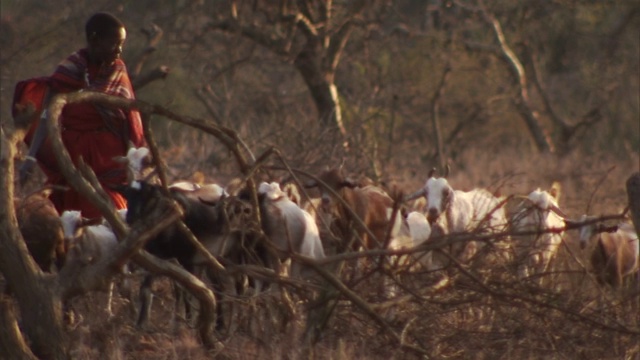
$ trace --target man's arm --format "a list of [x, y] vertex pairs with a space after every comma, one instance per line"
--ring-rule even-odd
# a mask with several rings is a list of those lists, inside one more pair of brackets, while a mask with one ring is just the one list
[[21, 165], [19, 169], [19, 182], [22, 187], [24, 185], [33, 172], [33, 168], [36, 162], [36, 156], [47, 136], [47, 126], [46, 122], [48, 117], [48, 113], [47, 108], [52, 97], [50, 90], [45, 97], [43, 104], [43, 109], [39, 119], [38, 125], [34, 133], [29, 150], [24, 162]]

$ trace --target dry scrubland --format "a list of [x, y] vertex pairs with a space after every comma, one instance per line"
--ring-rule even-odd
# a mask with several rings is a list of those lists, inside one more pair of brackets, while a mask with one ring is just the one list
[[[79, 315], [69, 333], [73, 340], [72, 355], [80, 359], [208, 359], [216, 356], [233, 359], [401, 359], [422, 358], [411, 346], [425, 349], [430, 358], [482, 359], [637, 359], [640, 355], [640, 286], [638, 282], [627, 284], [621, 289], [613, 290], [598, 286], [593, 276], [587, 273], [589, 248], [583, 251], [577, 245], [577, 232], [569, 231], [553, 263], [553, 270], [543, 276], [542, 286], [534, 281], [517, 281], [513, 264], [472, 265], [463, 269], [452, 269], [449, 283], [438, 290], [433, 286], [439, 279], [437, 274], [397, 272], [401, 288], [395, 297], [384, 296], [380, 285], [384, 272], [372, 268], [356, 275], [346, 270], [341, 273], [340, 279], [386, 323], [381, 325], [359, 305], [342, 295], [337, 303], [319, 301], [310, 306], [308, 286], [287, 289], [297, 304], [293, 312], [283, 303], [281, 292], [275, 291], [252, 297], [224, 299], [222, 305], [234, 321], [219, 337], [224, 347], [217, 353], [207, 353], [200, 345], [196, 333], [181, 314], [173, 315], [174, 300], [171, 283], [166, 279], [156, 282], [152, 316], [149, 326], [143, 330], [136, 329], [129, 302], [116, 295], [115, 318], [108, 319], [104, 310], [106, 293], [93, 293], [74, 300], [73, 305]], [[547, 187], [556, 179], [563, 185], [560, 205], [573, 218], [588, 211], [596, 215], [619, 213], [626, 204], [625, 181], [638, 165], [638, 153], [631, 153], [627, 159], [573, 155], [560, 160], [551, 157], [533, 156], [526, 159], [512, 155], [470, 151], [464, 155], [464, 169], [453, 169], [449, 180], [454, 188], [469, 189], [475, 186], [485, 186], [504, 195], [525, 194], [537, 187]], [[306, 347], [303, 338], [308, 315], [316, 319], [326, 319], [326, 323], [315, 345]], [[428, 170], [416, 170], [413, 178], [394, 177], [395, 182], [408, 192], [420, 186]], [[413, 164], [413, 169], [423, 169], [424, 164]], [[213, 174], [205, 174], [208, 180], [215, 180]]]
[[[562, 186], [560, 205], [569, 216], [618, 214], [626, 205], [625, 180], [640, 168], [638, 97], [638, 9], [632, 1], [427, 1], [405, 0], [352, 2], [296, 1], [68, 1], [2, 0], [0, 68], [2, 121], [9, 120], [13, 85], [19, 80], [50, 73], [55, 65], [83, 42], [82, 25], [89, 14], [101, 8], [120, 13], [129, 30], [125, 60], [132, 70], [150, 40], [139, 30], [153, 23], [163, 28], [164, 36], [141, 72], [169, 65], [170, 76], [135, 91], [138, 98], [180, 114], [215, 122], [235, 130], [257, 157], [275, 143], [291, 167], [315, 174], [341, 163], [352, 174], [363, 174], [409, 193], [422, 186], [430, 169], [437, 163], [433, 119], [440, 123], [445, 154], [452, 166], [449, 181], [456, 190], [484, 187], [503, 196], [527, 193], [558, 180]], [[68, 331], [73, 359], [280, 359], [640, 359], [640, 285], [636, 282], [616, 291], [599, 286], [587, 270], [588, 249], [580, 250], [575, 230], [568, 232], [551, 269], [540, 281], [518, 281], [515, 276], [517, 264], [478, 264], [450, 269], [450, 282], [436, 290], [439, 274], [367, 269], [353, 276], [351, 261], [338, 276], [345, 286], [337, 302], [324, 283], [286, 288], [297, 306], [289, 308], [278, 290], [255, 297], [224, 298], [221, 305], [233, 321], [220, 335], [221, 350], [207, 354], [192, 326], [181, 315], [173, 316], [173, 289], [167, 278], [157, 282], [151, 320], [147, 329], [135, 329], [135, 316], [122, 296], [115, 296], [115, 317], [109, 319], [105, 313], [106, 293], [89, 293], [72, 300], [78, 316]], [[169, 181], [191, 179], [226, 183], [241, 174], [231, 153], [217, 139], [154, 115], [151, 124], [163, 158], [169, 166]], [[352, 34], [330, 73], [312, 73], [336, 86], [351, 151], [345, 152], [331, 122], [323, 124], [307, 83], [294, 59], [309, 45], [325, 43], [325, 35]], [[522, 63], [528, 84], [524, 90], [500, 52], [487, 51], [499, 45], [493, 26], [475, 9], [484, 2], [502, 25], [507, 42]], [[540, 126], [565, 156], [541, 155], [523, 118], [521, 90], [528, 91], [532, 103], [527, 115], [539, 116]], [[284, 3], [306, 5], [319, 14], [317, 38], [277, 13]], [[232, 7], [266, 39], [278, 39], [271, 48], [243, 36], [234, 26], [226, 30], [202, 30], [205, 23], [226, 23]], [[353, 4], [367, 4], [351, 33], [324, 24], [321, 8], [332, 5], [339, 23], [351, 24], [344, 11]], [[395, 298], [386, 296], [379, 285], [392, 273], [399, 281]], [[428, 25], [428, 7], [441, 3], [442, 25]], [[322, 328], [312, 346], [303, 340], [307, 322]], [[285, 172], [261, 169], [255, 177], [278, 180], [288, 176]], [[24, 188], [16, 188], [16, 197], [41, 187], [41, 176]], [[280, 47], [292, 34], [291, 51], [283, 54]], [[324, 53], [316, 53], [313, 62], [331, 63]], [[283, 166], [274, 155], [264, 165]], [[319, 289], [320, 298], [311, 302], [311, 289]], [[286, 23], [269, 23], [282, 18]]]

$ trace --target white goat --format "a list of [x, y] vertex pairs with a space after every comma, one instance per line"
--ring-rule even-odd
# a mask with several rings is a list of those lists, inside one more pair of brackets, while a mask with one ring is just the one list
[[[417, 211], [413, 211], [408, 214], [406, 218], [399, 216], [395, 220], [392, 234], [396, 234], [390, 242], [388, 248], [394, 250], [407, 249], [411, 249], [416, 247], [428, 240], [431, 234], [431, 227], [424, 214]], [[430, 251], [421, 256], [417, 261], [425, 270], [433, 270], [432, 257], [432, 252]], [[404, 262], [401, 258], [399, 262]]]
[[[623, 222], [613, 227], [605, 228], [595, 223], [593, 223], [580, 227], [580, 242], [582, 249], [586, 248], [588, 243], [594, 238], [597, 242], [595, 247], [594, 247], [590, 257], [591, 269], [600, 284], [607, 284], [613, 287], [618, 287], [622, 284], [625, 277], [638, 271], [640, 264], [639, 260], [640, 246], [640, 241], [633, 225], [629, 223]], [[584, 214], [581, 219], [581, 222], [595, 219]]]
[[[393, 235], [387, 249], [393, 250], [412, 249], [428, 240], [431, 234], [431, 227], [424, 214], [416, 211], [412, 211], [405, 217], [398, 213], [393, 223], [393, 227], [391, 232]], [[390, 257], [390, 263], [394, 266], [411, 271], [423, 269], [429, 271], [434, 271], [431, 251], [398, 256], [394, 255]], [[398, 289], [397, 284], [389, 278], [385, 277], [385, 292], [388, 298], [396, 296]], [[391, 212], [388, 216], [391, 217]]]
[[[500, 200], [484, 189], [475, 189], [467, 192], [453, 189], [445, 177], [435, 178], [432, 170], [423, 188], [408, 196], [405, 200], [412, 200], [424, 195], [427, 201], [427, 219], [432, 226], [436, 224], [441, 227], [445, 234], [452, 234], [479, 231], [485, 233], [500, 232], [507, 224], [504, 208], [500, 206]], [[459, 245], [452, 246], [452, 255], [457, 257], [462, 262], [467, 262], [480, 249], [476, 241], [469, 241], [462, 250]]]
[[532, 192], [516, 206], [510, 222], [512, 232], [537, 232], [530, 235], [517, 235], [512, 237], [514, 249], [519, 266], [518, 274], [522, 279], [534, 273], [541, 274], [548, 270], [551, 261], [554, 257], [563, 238], [566, 216], [559, 207], [556, 186], [555, 184], [549, 192], [538, 189]]
[[[109, 227], [102, 224], [94, 225], [87, 225], [86, 219], [82, 218], [80, 211], [66, 210], [60, 216], [64, 234], [69, 249], [65, 266], [82, 264], [80, 265], [85, 265], [96, 262], [114, 251], [118, 243], [117, 239], [113, 231]], [[109, 316], [113, 316], [111, 305], [114, 285], [114, 281], [110, 281], [108, 289], [108, 296], [107, 311]], [[123, 272], [127, 270], [123, 269]]]
[[[258, 188], [258, 193], [264, 197], [261, 204], [264, 216], [263, 225], [267, 234], [276, 248], [281, 254], [281, 259], [288, 258], [287, 253], [292, 252], [314, 259], [320, 259], [326, 257], [321, 242], [318, 228], [313, 217], [288, 198], [286, 193], [281, 190], [279, 184], [274, 182], [270, 183], [262, 182]], [[303, 266], [294, 260], [291, 266], [291, 277], [302, 275]]]
[[147, 165], [147, 160], [146, 159], [150, 152], [148, 148], [144, 147], [137, 148], [135, 147], [130, 147], [127, 152], [126, 156], [122, 156], [114, 157], [113, 160], [119, 163], [127, 165], [127, 173], [129, 182], [142, 179], [143, 175], [143, 171]]

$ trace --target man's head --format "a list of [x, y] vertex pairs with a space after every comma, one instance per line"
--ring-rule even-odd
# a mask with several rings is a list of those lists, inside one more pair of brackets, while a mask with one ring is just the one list
[[100, 64], [106, 63], [111, 64], [121, 55], [123, 46], [126, 39], [126, 32], [124, 24], [114, 16], [108, 13], [101, 12], [93, 15], [87, 22], [85, 28], [90, 57], [90, 61]]

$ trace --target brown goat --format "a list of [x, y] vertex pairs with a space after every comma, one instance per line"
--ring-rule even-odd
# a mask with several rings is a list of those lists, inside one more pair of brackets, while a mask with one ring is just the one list
[[65, 247], [63, 230], [59, 215], [54, 205], [48, 198], [49, 190], [43, 190], [29, 195], [21, 201], [15, 201], [14, 204], [19, 227], [27, 247], [35, 261], [43, 271], [50, 272], [54, 263], [59, 270], [64, 263], [66, 251]]
[[614, 287], [618, 287], [622, 284], [625, 277], [633, 274], [638, 271], [639, 241], [632, 224], [626, 223], [618, 224], [618, 230], [614, 232], [603, 232], [597, 235], [597, 243], [592, 253], [590, 258], [592, 269], [600, 284], [608, 284]]
[[[348, 250], [349, 244], [353, 244], [350, 249], [357, 250], [361, 245], [367, 249], [382, 247], [388, 230], [389, 222], [389, 213], [393, 206], [393, 200], [388, 194], [378, 187], [371, 185], [367, 185], [363, 187], [357, 187], [355, 183], [344, 176], [341, 170], [335, 168], [323, 172], [318, 178], [343, 199], [344, 203], [336, 199], [335, 195], [321, 186], [321, 202], [323, 210], [332, 217], [332, 227], [335, 231], [337, 236], [344, 242], [338, 245], [338, 251]], [[318, 181], [307, 182], [306, 187], [313, 187], [318, 186]], [[360, 240], [350, 241], [353, 229]], [[375, 237], [374, 241], [362, 225], [363, 223]], [[356, 216], [361, 220], [362, 224], [356, 220]]]

